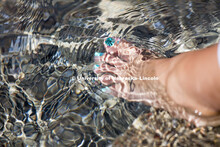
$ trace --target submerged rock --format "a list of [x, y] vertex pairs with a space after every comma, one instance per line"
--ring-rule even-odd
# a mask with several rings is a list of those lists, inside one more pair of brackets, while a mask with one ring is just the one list
[[[0, 4], [0, 63], [0, 146], [7, 146], [87, 146], [106, 146], [112, 143], [118, 136], [124, 134], [113, 143], [117, 146], [124, 145], [128, 146], [143, 145], [149, 146], [186, 145], [219, 145], [219, 127], [196, 128], [181, 120], [174, 119], [165, 111], [156, 111], [149, 106], [138, 103], [128, 102], [120, 98], [113, 97], [99, 90], [105, 86], [99, 82], [88, 77], [96, 77], [93, 71], [94, 52], [104, 52], [103, 41], [105, 37], [117, 37], [122, 38], [142, 48], [146, 48], [157, 54], [157, 58], [174, 56], [179, 53], [202, 48], [217, 42], [219, 36], [220, 4], [218, 0], [166, 0], [162, 1], [154, 0], [140, 0], [136, 1], [128, 0], [80, 0], [76, 1], [64, 0], [2, 0]], [[145, 112], [137, 120], [133, 122], [138, 116]], [[79, 81], [78, 77], [84, 77]], [[127, 130], [132, 123], [134, 124]]]
[[220, 145], [220, 135], [219, 131], [220, 127], [196, 127], [189, 123], [184, 120], [172, 118], [168, 112], [161, 110], [157, 110], [151, 107], [151, 112], [143, 114], [138, 117], [124, 134], [119, 137], [114, 141], [113, 145], [114, 147], [141, 146], [139, 147], [146, 146], [187, 146], [185, 147], [192, 146], [208, 146], [206, 147], [216, 146], [216, 147]]

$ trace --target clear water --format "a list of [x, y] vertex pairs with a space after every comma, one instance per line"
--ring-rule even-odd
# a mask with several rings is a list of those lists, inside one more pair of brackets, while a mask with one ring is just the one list
[[162, 1], [152, 0], [139, 0], [137, 1], [127, 0], [14, 0], [0, 0], [0, 56], [1, 60], [0, 93], [0, 144], [8, 146], [106, 146], [112, 143], [116, 137], [123, 133], [138, 115], [149, 110], [150, 107], [139, 103], [133, 103], [107, 95], [99, 90], [103, 87], [98, 81], [83, 79], [78, 81], [77, 77], [92, 77], [97, 76], [92, 72], [94, 52], [104, 52], [103, 41], [105, 37], [112, 36], [123, 38], [133, 43], [137, 46], [146, 48], [156, 51], [160, 57], [171, 57], [186, 51], [202, 48], [215, 43], [219, 40], [220, 26], [220, 4], [218, 0], [166, 0]]

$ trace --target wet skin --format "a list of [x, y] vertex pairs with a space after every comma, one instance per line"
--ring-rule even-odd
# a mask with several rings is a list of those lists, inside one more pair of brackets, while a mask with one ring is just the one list
[[[148, 54], [143, 55], [142, 50], [123, 40], [114, 38], [114, 43], [105, 42], [106, 53], [102, 54], [96, 53], [95, 60], [99, 64], [94, 71], [100, 78], [100, 81], [109, 87], [102, 90], [117, 97], [121, 97], [130, 101], [138, 101], [159, 108], [165, 109], [175, 116], [186, 119], [191, 122], [194, 122], [197, 126], [210, 125], [216, 125], [220, 124], [220, 119], [218, 113], [220, 109], [220, 95], [219, 91], [220, 83], [220, 76], [220, 72], [217, 65], [216, 50], [217, 46], [214, 46], [209, 49], [182, 54], [170, 59], [156, 59], [150, 55], [154, 54], [151, 51], [145, 50]], [[207, 66], [206, 68], [214, 74], [204, 72], [204, 67], [200, 64]], [[144, 80], [144, 78], [157, 77], [150, 80]], [[208, 74], [210, 78], [206, 78], [207, 81], [203, 80]], [[206, 63], [211, 61], [212, 66]]]

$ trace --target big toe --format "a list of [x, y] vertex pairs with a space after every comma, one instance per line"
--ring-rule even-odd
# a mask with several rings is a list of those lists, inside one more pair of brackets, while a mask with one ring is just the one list
[[104, 41], [104, 45], [106, 49], [107, 53], [108, 53], [114, 56], [118, 56], [121, 59], [127, 62], [131, 61], [134, 58], [138, 55], [140, 55], [141, 51], [141, 50], [134, 46], [130, 43], [124, 40], [121, 40], [117, 38], [108, 38]]

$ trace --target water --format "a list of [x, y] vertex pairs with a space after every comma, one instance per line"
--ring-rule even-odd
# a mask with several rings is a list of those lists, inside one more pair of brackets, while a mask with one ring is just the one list
[[163, 1], [151, 0], [140, 0], [136, 1], [126, 0], [78, 0], [74, 1], [68, 0], [0, 0], [0, 54], [1, 62], [0, 91], [0, 145], [11, 146], [104, 146], [112, 143], [116, 137], [125, 132], [139, 114], [149, 111], [150, 107], [139, 103], [133, 103], [107, 95], [99, 90], [103, 87], [99, 81], [89, 80], [78, 80], [77, 77], [92, 77], [97, 76], [92, 72], [94, 52], [104, 52], [103, 41], [105, 37], [111, 36], [123, 38], [139, 47], [147, 48], [155, 51], [159, 57], [171, 57], [183, 52], [197, 49], [205, 47], [215, 43], [219, 40], [220, 26], [220, 3], [216, 0], [167, 0]]

